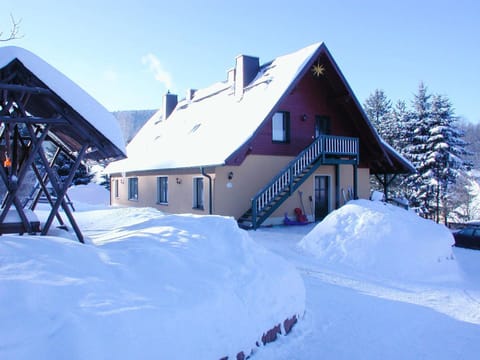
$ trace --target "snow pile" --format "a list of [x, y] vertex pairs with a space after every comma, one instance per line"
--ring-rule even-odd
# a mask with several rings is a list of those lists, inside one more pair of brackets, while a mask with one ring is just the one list
[[305, 307], [305, 291], [302, 279], [292, 265], [253, 242], [247, 232], [240, 230], [233, 219], [218, 216], [164, 215], [153, 209], [116, 208], [76, 212], [76, 219], [89, 241], [87, 245], [59, 236], [29, 236], [3, 235], [0, 242], [0, 354], [1, 359], [63, 358], [78, 359], [195, 359], [218, 359], [225, 356], [233, 359], [240, 350], [248, 354], [266, 331], [294, 315], [302, 315]]
[[451, 247], [454, 241], [450, 231], [444, 226], [422, 218], [410, 211], [378, 201], [356, 200], [350, 202], [341, 208], [331, 213], [298, 243], [299, 247], [319, 258], [325, 264], [343, 266], [352, 270], [384, 277], [424, 281], [453, 280], [460, 278], [459, 270], [453, 256]]
[[94, 206], [95, 207], [105, 207], [110, 205], [110, 192], [105, 187], [95, 183], [91, 182], [85, 185], [81, 185], [71, 186], [68, 190], [67, 194], [73, 202], [74, 207], [80, 207], [83, 209]]

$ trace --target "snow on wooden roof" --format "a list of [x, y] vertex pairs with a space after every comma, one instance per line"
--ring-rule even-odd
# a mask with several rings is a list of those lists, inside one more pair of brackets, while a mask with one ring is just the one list
[[205, 89], [196, 91], [193, 98], [180, 101], [170, 116], [165, 120], [161, 119], [162, 111], [157, 112], [143, 127], [127, 147], [127, 158], [110, 164], [106, 169], [109, 173], [209, 166], [224, 164], [227, 158], [250, 138], [279, 102], [292, 83], [318, 51], [322, 44], [316, 43], [293, 53], [280, 57], [260, 67], [256, 76], [244, 89], [241, 95], [235, 93], [235, 85], [233, 81], [219, 82]]
[[[64, 103], [58, 104], [58, 108], [64, 105], [68, 105], [84, 120], [96, 130], [95, 133], [97, 137], [96, 141], [104, 147], [102, 151], [97, 152], [96, 159], [109, 157], [119, 159], [123, 157], [126, 153], [125, 143], [123, 137], [120, 127], [114, 116], [109, 112], [100, 104], [76, 84], [56, 69], [39, 57], [32, 53], [22, 48], [13, 46], [0, 47], [0, 70], [4, 71], [10, 64], [16, 60], [20, 62], [24, 67], [59, 98]], [[25, 109], [34, 116], [36, 111], [40, 112], [45, 111], [47, 107], [52, 107], [54, 102], [46, 100], [46, 96], [35, 95], [36, 99], [29, 101], [31, 108]], [[67, 133], [59, 128], [59, 132], [67, 139], [69, 137], [75, 140], [75, 132], [71, 133]], [[73, 122], [78, 121], [80, 117], [72, 115], [69, 120]], [[84, 124], [76, 124], [72, 123], [73, 129]], [[3, 84], [7, 86], [12, 84]]]

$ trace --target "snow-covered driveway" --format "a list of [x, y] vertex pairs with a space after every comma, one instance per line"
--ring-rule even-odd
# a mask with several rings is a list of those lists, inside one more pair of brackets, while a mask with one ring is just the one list
[[[453, 248], [454, 257], [461, 268], [462, 280], [444, 283], [437, 283], [391, 280], [370, 274], [365, 274], [322, 263], [297, 247], [297, 243], [313, 229], [314, 225], [307, 226], [263, 228], [249, 234], [257, 242], [294, 263], [304, 279], [307, 295], [305, 317], [289, 336], [280, 338], [277, 343], [260, 349], [254, 357], [260, 359], [477, 359], [480, 352], [480, 251]], [[416, 249], [407, 249], [397, 255], [404, 258], [405, 267], [409, 265], [408, 253]]]

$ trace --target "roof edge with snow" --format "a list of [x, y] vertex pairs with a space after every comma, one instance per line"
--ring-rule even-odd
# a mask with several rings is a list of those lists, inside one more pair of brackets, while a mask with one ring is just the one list
[[96, 100], [70, 79], [38, 56], [27, 50], [16, 46], [8, 46], [4, 47], [0, 47], [0, 68], [4, 69], [17, 59], [25, 68], [65, 103], [67, 104], [98, 132], [102, 136], [104, 137], [103, 141], [109, 141], [117, 150], [114, 155], [114, 158], [120, 158], [125, 157], [126, 153], [125, 142], [119, 125], [115, 117]]

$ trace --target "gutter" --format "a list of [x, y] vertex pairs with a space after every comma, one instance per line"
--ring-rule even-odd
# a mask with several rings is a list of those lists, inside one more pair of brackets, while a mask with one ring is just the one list
[[204, 167], [200, 167], [201, 174], [205, 177], [209, 179], [209, 214], [212, 215], [212, 177], [206, 173]]

